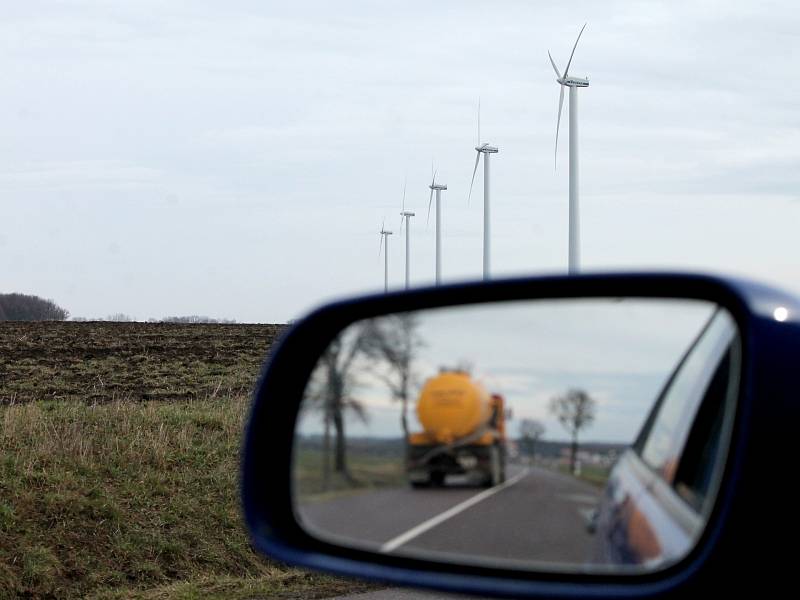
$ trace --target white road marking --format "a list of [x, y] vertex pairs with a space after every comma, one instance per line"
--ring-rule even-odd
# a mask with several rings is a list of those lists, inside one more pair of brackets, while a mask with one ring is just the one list
[[594, 505], [598, 503], [599, 499], [597, 496], [586, 494], [561, 494], [561, 497], [576, 503], [586, 504], [590, 504]]
[[445, 521], [453, 517], [474, 505], [515, 484], [528, 474], [528, 470], [525, 470], [507, 481], [477, 494], [443, 512], [436, 516], [416, 526], [402, 534], [388, 541], [381, 546], [379, 551], [382, 553], [389, 553], [413, 539]]

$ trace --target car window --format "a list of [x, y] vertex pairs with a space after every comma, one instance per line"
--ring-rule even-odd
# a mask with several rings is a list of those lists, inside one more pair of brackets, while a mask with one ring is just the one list
[[704, 396], [682, 454], [674, 483], [677, 493], [698, 512], [708, 509], [715, 476], [719, 471], [715, 468], [719, 463], [724, 434], [729, 425], [731, 411], [725, 410], [730, 405], [731, 393], [738, 388], [733, 379], [738, 377], [738, 368], [740, 357], [740, 346], [734, 342], [725, 353], [717, 368]]
[[668, 483], [674, 483], [679, 461], [698, 408], [710, 385], [717, 376], [724, 379], [724, 361], [716, 368], [735, 336], [736, 329], [732, 318], [726, 312], [717, 312], [711, 320], [682, 362], [658, 402], [654, 413], [641, 440], [641, 458]]

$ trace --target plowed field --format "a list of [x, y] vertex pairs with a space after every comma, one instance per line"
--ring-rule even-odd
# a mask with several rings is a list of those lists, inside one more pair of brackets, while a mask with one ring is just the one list
[[282, 325], [243, 325], [91, 322], [87, 323], [57, 322], [34, 323], [2, 322], [0, 326], [0, 404], [23, 403], [35, 400], [56, 399], [100, 403], [116, 400], [188, 400], [247, 394], [251, 389], [272, 343], [286, 326]]

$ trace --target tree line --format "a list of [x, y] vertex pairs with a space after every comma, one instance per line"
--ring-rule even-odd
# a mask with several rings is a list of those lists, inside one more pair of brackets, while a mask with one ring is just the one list
[[[175, 316], [165, 317], [161, 319], [154, 318], [150, 318], [142, 322], [153, 323], [197, 324], [236, 324], [237, 320], [231, 319], [215, 318], [198, 315], [190, 315], [186, 316]], [[135, 317], [122, 313], [116, 313], [103, 318], [72, 317], [72, 321], [77, 322], [107, 322], [124, 323], [139, 322]]]
[[[2, 293], [0, 297], [0, 321], [64, 321], [70, 318], [70, 313], [51, 299], [45, 299], [38, 296], [18, 293]], [[202, 315], [186, 315], [184, 316], [168, 316], [161, 319], [150, 318], [146, 322], [153, 323], [202, 324], [237, 324], [235, 319], [214, 318]], [[96, 321], [121, 322], [134, 322], [135, 318], [124, 313], [115, 313], [103, 318], [95, 318], [73, 317], [72, 320], [77, 322]]]
[[65, 321], [69, 316], [69, 311], [59, 306], [52, 299], [44, 299], [38, 296], [15, 293], [0, 294], [0, 321]]

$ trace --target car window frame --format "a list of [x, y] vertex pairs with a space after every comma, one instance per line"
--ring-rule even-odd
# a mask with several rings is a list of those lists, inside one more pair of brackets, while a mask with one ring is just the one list
[[660, 498], [663, 506], [673, 508], [669, 511], [680, 521], [699, 533], [713, 506], [713, 502], [703, 502], [703, 508], [699, 511], [677, 490], [675, 478], [667, 481], [661, 470], [650, 464], [642, 455], [669, 392], [698, 345], [704, 338], [720, 314], [727, 314], [734, 328], [731, 341], [714, 349], [714, 360], [715, 370], [711, 373], [701, 395], [693, 401], [686, 403], [681, 412], [692, 412], [693, 416], [680, 444], [676, 460], [675, 474], [679, 473], [694, 422], [718, 366], [729, 351], [731, 355], [723, 421], [719, 434], [722, 451], [717, 454], [707, 497], [714, 497], [718, 491], [727, 458], [734, 421], [742, 367], [742, 345], [741, 334], [734, 316], [722, 307], [718, 306], [684, 353], [665, 384], [631, 448], [637, 462], [651, 474], [647, 486], [653, 494]]

